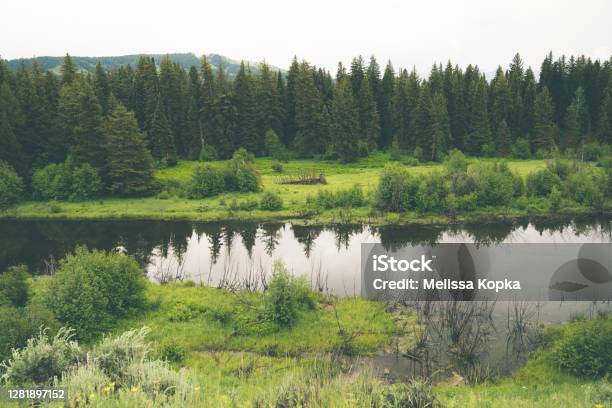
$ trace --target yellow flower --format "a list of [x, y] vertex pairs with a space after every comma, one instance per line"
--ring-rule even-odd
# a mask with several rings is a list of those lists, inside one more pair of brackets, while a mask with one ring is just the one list
[[200, 389], [200, 387], [199, 386], [195, 386], [194, 389], [195, 391], [199, 391]]
[[599, 403], [595, 405], [595, 408], [604, 408], [603, 404]]
[[132, 393], [135, 393], [139, 391], [139, 388], [137, 387], [132, 387], [131, 390]]
[[91, 400], [95, 399], [95, 394], [93, 392], [89, 395], [89, 399]]

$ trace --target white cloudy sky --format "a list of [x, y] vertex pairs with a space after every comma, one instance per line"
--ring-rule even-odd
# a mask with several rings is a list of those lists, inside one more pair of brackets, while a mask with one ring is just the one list
[[381, 63], [390, 58], [396, 67], [416, 67], [420, 72], [428, 71], [433, 62], [450, 60], [461, 65], [476, 63], [485, 71], [493, 71], [499, 63], [506, 65], [517, 50], [536, 70], [547, 52], [580, 54], [608, 59], [612, 52], [612, 0], [504, 0], [418, 0], [299, 0], [211, 0], [134, 1], [126, 0], [86, 1], [68, 0], [14, 0], [3, 2], [0, 13], [0, 55], [5, 58], [71, 54], [93, 56], [174, 52], [217, 53], [234, 58], [257, 61], [265, 59], [272, 64], [286, 68], [294, 55], [334, 71], [338, 61], [348, 62], [355, 55], [376, 55]]

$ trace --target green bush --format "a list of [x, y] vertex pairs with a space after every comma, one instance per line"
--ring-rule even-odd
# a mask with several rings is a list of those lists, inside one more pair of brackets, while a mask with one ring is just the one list
[[144, 327], [137, 330], [135, 329], [127, 331], [116, 337], [107, 337], [94, 347], [91, 356], [103, 373], [114, 381], [121, 381], [121, 378], [125, 375], [127, 366], [135, 362], [140, 362], [145, 360], [150, 352], [150, 346], [145, 340], [146, 335], [150, 332], [150, 328]]
[[602, 168], [607, 180], [607, 184], [604, 189], [607, 196], [612, 196], [612, 156], [608, 156], [600, 159], [598, 163], [598, 167]]
[[570, 175], [564, 184], [568, 197], [580, 204], [586, 205], [595, 209], [602, 209], [605, 201], [604, 190], [603, 192], [602, 186], [607, 186], [607, 181], [605, 175], [597, 171], [584, 169]]
[[401, 150], [398, 143], [397, 138], [394, 138], [391, 145], [388, 149], [389, 156], [391, 161], [400, 161], [402, 157]]
[[214, 161], [218, 159], [218, 155], [216, 149], [211, 145], [207, 144], [202, 147], [202, 148], [199, 155], [199, 161], [205, 162], [208, 161]]
[[376, 195], [376, 206], [381, 209], [389, 211], [406, 211], [416, 209], [417, 194], [419, 189], [419, 180], [411, 175], [406, 168], [395, 163], [385, 165], [380, 177]]
[[447, 178], [441, 173], [435, 172], [426, 175], [423, 179], [419, 187], [417, 199], [417, 210], [424, 212], [438, 210], [442, 209], [450, 190]]
[[42, 326], [47, 327], [53, 330], [58, 329], [58, 324], [53, 315], [44, 305], [32, 304], [23, 308], [19, 308], [8, 305], [0, 306], [0, 361], [10, 358], [12, 348], [19, 348], [25, 346], [28, 339], [38, 334]]
[[512, 147], [512, 157], [519, 159], [530, 159], [531, 155], [530, 145], [528, 140], [524, 138], [518, 138]]
[[467, 160], [462, 152], [454, 148], [449, 154], [444, 164], [449, 174], [459, 173], [463, 173], [467, 172], [468, 166]]
[[319, 191], [315, 199], [316, 205], [323, 209], [342, 208], [351, 208], [360, 207], [365, 204], [365, 199], [362, 188], [358, 185], [354, 185], [349, 189], [343, 189], [334, 191], [324, 190]]
[[476, 194], [478, 204], [482, 206], [509, 206], [515, 191], [514, 181], [512, 175], [507, 168], [499, 164], [488, 165], [483, 164], [473, 167], [473, 173], [476, 184]]
[[246, 151], [245, 149], [241, 148], [236, 151], [228, 164], [224, 174], [225, 178], [225, 185], [226, 191], [251, 192], [256, 192], [260, 190], [261, 186], [261, 178], [259, 174], [252, 164], [254, 160], [254, 156]]
[[282, 173], [283, 171], [283, 165], [280, 163], [276, 162], [272, 164], [272, 170], [277, 173]]
[[269, 191], [263, 192], [263, 194], [259, 204], [260, 209], [268, 211], [276, 211], [281, 210], [283, 206], [283, 202], [281, 198], [278, 194]]
[[183, 347], [176, 343], [173, 342], [164, 344], [160, 348], [159, 353], [161, 360], [173, 363], [180, 363], [184, 361], [186, 353]]
[[2, 382], [15, 386], [21, 387], [33, 385], [50, 385], [53, 379], [61, 377], [62, 372], [79, 360], [83, 354], [77, 343], [72, 340], [73, 334], [71, 330], [62, 327], [54, 337], [50, 339], [46, 331], [41, 331], [37, 337], [28, 339], [26, 347], [19, 349], [14, 349], [11, 357], [3, 366], [5, 371], [2, 377]]
[[282, 161], [287, 161], [288, 157], [288, 153], [286, 149], [281, 142], [279, 137], [274, 130], [270, 129], [266, 133], [264, 139], [265, 148], [269, 156], [275, 160]]
[[128, 316], [130, 312], [143, 306], [144, 302], [145, 276], [143, 272], [134, 259], [119, 253], [98, 251], [89, 251], [83, 247], [78, 247], [74, 254], [69, 255], [61, 261], [59, 270], [52, 278], [46, 292], [46, 299], [47, 303], [59, 321], [75, 329], [78, 338], [89, 339], [108, 328], [117, 318]]
[[612, 353], [609, 352], [612, 348], [612, 319], [608, 318], [588, 321], [572, 323], [564, 334], [561, 340], [557, 344], [554, 353], [554, 358], [561, 368], [578, 377], [593, 378], [598, 378], [612, 374]]
[[528, 174], [526, 182], [526, 188], [528, 196], [545, 197], [549, 196], [553, 188], [554, 187], [561, 188], [561, 180], [559, 176], [548, 168], [535, 171]]
[[7, 302], [13, 306], [18, 307], [24, 307], [28, 300], [29, 284], [28, 280], [30, 276], [25, 265], [20, 265], [18, 266], [9, 267], [8, 270], [0, 275], [0, 306], [3, 302]]
[[550, 207], [551, 211], [555, 213], [559, 211], [561, 207], [563, 198], [561, 191], [555, 186], [554, 185], [549, 196]]
[[239, 201], [233, 198], [228, 205], [228, 209], [231, 211], [252, 211], [258, 208], [259, 204], [255, 199], [248, 199], [241, 201]]
[[22, 180], [10, 165], [0, 160], [0, 210], [5, 209], [19, 202], [23, 197], [24, 189]]
[[35, 171], [32, 178], [32, 187], [34, 198], [41, 200], [65, 200], [76, 201], [85, 200], [97, 197], [101, 191], [102, 187], [102, 183], [97, 170], [87, 164], [75, 167], [69, 159], [66, 162], [58, 164], [50, 164], [41, 169]]
[[190, 199], [200, 199], [217, 195], [223, 193], [225, 189], [225, 180], [223, 171], [219, 170], [208, 165], [197, 166], [187, 184], [187, 194]]
[[583, 156], [583, 160], [588, 161], [596, 161], [602, 156], [609, 152], [609, 146], [604, 145], [600, 145], [600, 144], [596, 142], [591, 142], [593, 143], [588, 143], [583, 146], [582, 150]]
[[372, 408], [440, 408], [444, 406], [436, 398], [430, 385], [423, 382], [413, 381], [409, 383], [401, 383], [390, 385], [381, 389], [373, 395]]
[[312, 309], [316, 306], [314, 296], [304, 279], [297, 278], [290, 274], [282, 262], [278, 261], [274, 263], [274, 268], [270, 283], [265, 294], [265, 313], [266, 319], [282, 326], [291, 326], [297, 321], [299, 311], [303, 309]]

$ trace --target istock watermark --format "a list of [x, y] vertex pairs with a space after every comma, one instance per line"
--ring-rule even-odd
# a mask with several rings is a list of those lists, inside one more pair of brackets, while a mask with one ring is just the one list
[[409, 246], [388, 250], [380, 244], [362, 244], [362, 292], [366, 297], [378, 299], [385, 298], [412, 300], [518, 300], [607, 301], [612, 300], [612, 244], [603, 243], [569, 244], [501, 244], [486, 246], [464, 243], [445, 243], [433, 245]]

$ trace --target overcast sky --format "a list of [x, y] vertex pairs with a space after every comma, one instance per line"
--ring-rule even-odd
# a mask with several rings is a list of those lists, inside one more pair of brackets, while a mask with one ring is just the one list
[[506, 66], [516, 52], [520, 52], [526, 62], [537, 70], [546, 53], [551, 50], [556, 54], [579, 54], [606, 59], [612, 54], [612, 0], [504, 0], [439, 1], [379, 0], [253, 0], [249, 1], [213, 0], [132, 1], [128, 0], [80, 1], [74, 0], [2, 1], [0, 32], [0, 55], [7, 59], [23, 57], [69, 54], [83, 56], [99, 56], [150, 53], [193, 52], [197, 54], [216, 53], [236, 59], [259, 61], [265, 58], [271, 64], [287, 68], [293, 55], [334, 71], [338, 61], [349, 62], [353, 56], [374, 54], [381, 64], [391, 59], [395, 67], [416, 67], [419, 72], [428, 72], [433, 62], [450, 60], [463, 66], [474, 62], [486, 72], [494, 71], [498, 64]]

